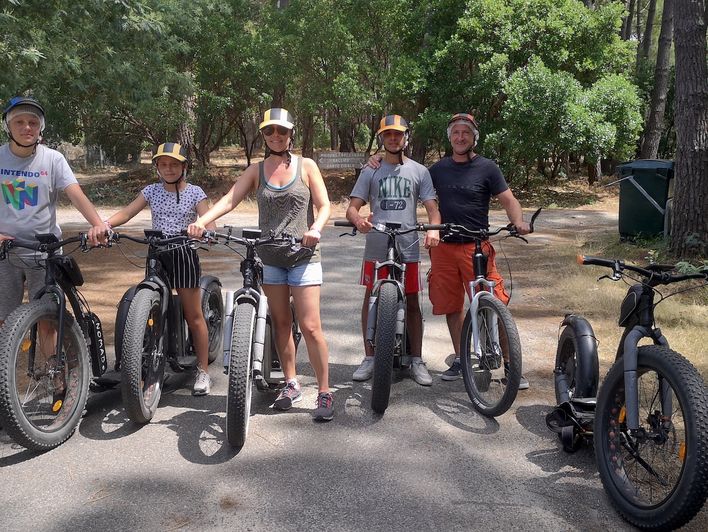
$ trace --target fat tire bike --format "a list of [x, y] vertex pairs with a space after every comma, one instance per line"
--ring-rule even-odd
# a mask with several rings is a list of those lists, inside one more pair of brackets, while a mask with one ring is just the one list
[[[556, 396], [559, 406], [546, 417], [547, 426], [559, 435], [565, 451], [573, 452], [585, 441], [593, 441], [596, 461], [602, 483], [614, 507], [623, 518], [635, 526], [649, 530], [670, 530], [687, 524], [700, 510], [708, 497], [708, 390], [699, 372], [684, 356], [670, 348], [668, 341], [656, 325], [654, 311], [658, 303], [670, 296], [659, 293], [655, 287], [695, 279], [708, 280], [708, 272], [681, 274], [673, 273], [677, 266], [653, 264], [643, 268], [628, 264], [620, 260], [580, 256], [579, 264], [609, 267], [613, 273], [599, 277], [618, 281], [628, 278], [633, 280], [620, 307], [618, 325], [624, 329], [618, 344], [614, 362], [598, 391], [599, 366], [595, 334], [587, 318], [573, 314], [567, 315], [561, 324], [554, 374]], [[644, 339], [651, 340], [651, 345], [638, 345]]]
[[42, 258], [32, 260], [45, 270], [45, 285], [31, 301], [16, 308], [6, 319], [0, 333], [0, 422], [13, 440], [24, 447], [34, 451], [47, 451], [60, 445], [73, 434], [83, 415], [92, 378], [98, 380], [107, 370], [107, 360], [104, 337], [101, 322], [78, 289], [84, 282], [79, 266], [71, 254], [62, 255], [61, 248], [76, 243], [80, 244], [75, 250], [89, 251], [86, 233], [60, 241], [54, 234], [37, 234], [36, 241], [12, 240], [4, 241], [0, 247], [0, 260], [9, 259], [8, 252], [13, 247], [29, 249], [42, 253]]
[[[410, 366], [410, 349], [406, 321], [406, 305], [405, 282], [406, 266], [401, 257], [401, 252], [396, 240], [398, 236], [417, 231], [424, 231], [441, 228], [443, 226], [428, 224], [416, 224], [413, 228], [401, 229], [401, 223], [383, 222], [373, 226], [372, 230], [388, 236], [387, 258], [383, 261], [374, 261], [375, 276], [368, 304], [369, 308], [365, 341], [374, 348], [374, 367], [372, 385], [371, 408], [375, 413], [384, 414], [389, 405], [391, 384], [394, 369], [402, 369]], [[338, 220], [333, 223], [336, 227], [353, 227], [351, 233], [344, 233], [339, 236], [356, 236], [357, 228], [349, 221]], [[382, 268], [387, 268], [387, 276], [382, 275]]]
[[[460, 343], [460, 355], [461, 371], [466, 391], [476, 410], [485, 416], [494, 417], [504, 414], [512, 405], [517, 395], [522, 372], [522, 350], [518, 330], [509, 309], [494, 294], [495, 281], [487, 278], [488, 257], [483, 253], [482, 242], [502, 232], [507, 232], [509, 237], [514, 237], [527, 242], [517, 231], [513, 223], [493, 230], [468, 228], [463, 225], [447, 223], [439, 226], [443, 243], [452, 234], [474, 239], [475, 249], [471, 258], [476, 276], [469, 283], [467, 292], [470, 299], [470, 304], [463, 322]], [[541, 208], [532, 215], [530, 223], [531, 233]]]
[[[262, 288], [263, 264], [256, 251], [259, 246], [281, 243], [289, 243], [296, 247], [302, 240], [285, 235], [261, 237], [261, 229], [242, 229], [241, 238], [232, 234], [233, 227], [226, 226], [227, 234], [207, 230], [204, 234], [205, 239], [213, 239], [241, 256], [240, 271], [243, 278], [243, 286], [234, 292], [227, 292], [225, 304], [225, 320], [223, 344], [225, 369], [228, 375], [226, 415], [226, 437], [231, 446], [238, 450], [245, 446], [249, 425], [253, 382], [259, 391], [277, 390], [286, 383], [277, 351], [267, 298]], [[299, 326], [291, 299], [292, 332], [296, 350], [301, 338]], [[233, 247], [234, 243], [246, 247], [245, 255]]]
[[[136, 285], [128, 289], [122, 297], [117, 310], [115, 335], [116, 369], [120, 371], [122, 401], [128, 417], [134, 422], [140, 424], [148, 423], [155, 414], [163, 389], [166, 365], [175, 373], [193, 369], [197, 366], [197, 359], [189, 329], [183, 315], [181, 300], [173, 291], [159, 256], [180, 246], [198, 246], [203, 242], [183, 236], [165, 237], [161, 231], [145, 230], [145, 238], [140, 238], [120, 233], [112, 233], [115, 241], [128, 240], [148, 246], [145, 269], [145, 278]], [[209, 356], [209, 363], [214, 361], [221, 349], [223, 310], [221, 283], [218, 278], [210, 275], [203, 275], [198, 283], [202, 292], [202, 310], [207, 324]]]

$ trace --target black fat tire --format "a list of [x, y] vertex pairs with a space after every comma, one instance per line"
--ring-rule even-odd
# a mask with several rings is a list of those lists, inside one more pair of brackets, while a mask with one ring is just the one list
[[377, 300], [377, 308], [374, 354], [374, 366], [372, 388], [371, 406], [373, 411], [380, 414], [384, 413], [389, 404], [394, 354], [396, 346], [396, 323], [399, 304], [399, 295], [396, 285], [392, 283], [383, 283], [380, 288]]
[[[597, 380], [593, 381], [585, 382], [578, 370], [579, 366], [579, 345], [575, 330], [572, 326], [566, 325], [562, 331], [558, 343], [556, 357], [555, 368], [562, 370], [565, 374], [570, 398], [592, 398], [597, 396]], [[558, 390], [556, 382], [555, 387], [556, 400], [557, 404], [561, 404], [561, 394], [562, 390]]]
[[247, 435], [249, 422], [252, 391], [252, 380], [251, 375], [253, 343], [256, 323], [256, 309], [251, 303], [243, 303], [237, 306], [234, 317], [231, 341], [231, 350], [228, 380], [226, 415], [226, 434], [229, 444], [233, 447], [240, 450], [245, 443]]
[[162, 391], [165, 368], [165, 354], [162, 340], [161, 305], [161, 294], [148, 288], [137, 291], [129, 307], [123, 334], [123, 349], [121, 365], [121, 389], [123, 405], [129, 418], [135, 423], [144, 424], [151, 420], [158, 406]]
[[223, 305], [221, 288], [216, 281], [211, 281], [202, 294], [202, 310], [207, 325], [208, 339], [208, 363], [210, 364], [214, 362], [221, 351], [222, 343], [223, 315]]
[[[36, 451], [47, 451], [60, 445], [73, 434], [81, 419], [88, 396], [90, 376], [88, 348], [80, 327], [68, 310], [65, 315], [64, 332], [64, 344], [67, 366], [71, 372], [64, 379], [67, 391], [58, 414], [54, 415], [44, 408], [31, 414], [26, 407], [22, 407], [17, 382], [18, 374], [27, 379], [26, 356], [17, 357], [32, 326], [40, 320], [48, 320], [58, 324], [58, 304], [46, 298], [20, 306], [10, 314], [4, 324], [0, 341], [0, 423], [14, 441], [28, 449]], [[51, 381], [47, 379], [45, 388], [39, 383], [32, 389], [50, 392]]]
[[[657, 403], [656, 376], [661, 375], [669, 384], [673, 392], [672, 430], [665, 441], [650, 439], [638, 446], [639, 455], [670, 481], [672, 488], [665, 494], [659, 494], [655, 500], [641, 502], [638, 498], [649, 493], [656, 496], [655, 481], [650, 487], [651, 475], [645, 475], [636, 483], [632, 483], [640, 469], [635, 465], [639, 462], [631, 457], [622, 444], [627, 439], [621, 414], [625, 404], [623, 359], [612, 365], [599, 391], [594, 428], [594, 443], [596, 462], [603, 485], [612, 503], [622, 517], [641, 529], [670, 530], [680, 527], [692, 519], [704, 504], [708, 495], [708, 391], [702, 378], [693, 365], [682, 356], [669, 348], [658, 346], [641, 346], [638, 355], [638, 367], [640, 410], [640, 426], [650, 430], [649, 421], [661, 407]], [[675, 479], [668, 478], [672, 465], [679, 472]]]
[[[490, 294], [485, 293], [480, 297], [477, 313], [481, 336], [481, 344], [489, 346], [485, 353], [495, 351], [496, 357], [477, 357], [474, 352], [471, 312], [467, 312], [463, 325], [461, 339], [461, 368], [466, 391], [476, 409], [483, 415], [492, 417], [502, 415], [510, 408], [516, 397], [521, 376], [522, 364], [521, 346], [518, 331], [510, 313], [503, 303]], [[494, 314], [500, 330], [500, 346], [492, 346], [484, 340], [490, 335], [485, 334], [485, 325]], [[492, 378], [494, 374], [486, 368], [497, 367], [500, 355], [508, 362], [505, 379]]]

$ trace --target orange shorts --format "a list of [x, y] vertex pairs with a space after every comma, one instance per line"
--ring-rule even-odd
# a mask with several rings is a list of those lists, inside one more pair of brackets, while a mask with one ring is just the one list
[[[475, 243], [447, 243], [441, 242], [438, 246], [430, 248], [431, 270], [428, 280], [429, 284], [429, 297], [433, 307], [433, 315], [451, 314], [462, 311], [465, 303], [465, 294], [469, 288], [469, 281], [474, 280], [475, 275], [472, 260], [475, 247]], [[482, 250], [487, 256], [487, 278], [496, 282], [494, 290], [495, 295], [506, 305], [510, 298], [503, 285], [503, 280], [497, 269], [495, 262], [495, 251], [493, 247], [487, 240], [482, 243]]]
[[[421, 284], [418, 262], [406, 262], [405, 281], [404, 289], [406, 294], [416, 294], [421, 291]], [[370, 289], [374, 288], [373, 287], [375, 268], [375, 261], [364, 261], [362, 267], [360, 283]], [[388, 267], [382, 267], [379, 271], [379, 279], [383, 279], [387, 277], [388, 273]]]

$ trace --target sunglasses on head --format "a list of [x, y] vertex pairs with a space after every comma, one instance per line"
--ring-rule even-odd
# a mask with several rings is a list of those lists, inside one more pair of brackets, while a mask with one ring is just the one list
[[263, 128], [262, 131], [265, 136], [269, 136], [273, 135], [276, 130], [280, 135], [286, 135], [290, 130], [284, 126], [276, 125], [268, 125]]

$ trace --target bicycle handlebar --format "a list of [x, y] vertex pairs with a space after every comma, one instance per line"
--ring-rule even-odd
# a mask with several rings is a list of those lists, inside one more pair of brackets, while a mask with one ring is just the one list
[[130, 240], [137, 243], [158, 246], [164, 246], [172, 244], [183, 243], [187, 244], [196, 243], [202, 243], [202, 241], [198, 239], [193, 239], [183, 235], [165, 238], [165, 237], [152, 236], [142, 237], [136, 237], [126, 234], [115, 232], [112, 235], [114, 241], [118, 242], [122, 239]]
[[[234, 236], [232, 233], [222, 233], [212, 230], [203, 231], [202, 237], [207, 240], [213, 240], [217, 243], [225, 244], [232, 242], [248, 246], [248, 245], [257, 246], [269, 243], [290, 243], [294, 244], [302, 242], [302, 238], [288, 235], [284, 233], [279, 236], [276, 236], [272, 234], [266, 237], [250, 238]], [[216, 239], [223, 239], [225, 242], [220, 242]]]
[[[460, 233], [475, 238], [485, 239], [491, 236], [495, 236], [503, 231], [507, 231], [509, 235], [526, 241], [518, 232], [516, 226], [511, 223], [508, 224], [495, 230], [483, 229], [472, 229], [460, 224], [445, 223], [438, 226], [431, 226], [431, 228], [443, 230], [453, 233]], [[533, 214], [529, 223], [530, 229], [529, 234], [534, 233], [534, 224], [542, 209], [543, 208], [538, 208]]]
[[[382, 233], [400, 235], [406, 234], [415, 231], [420, 231], [437, 230], [446, 228], [448, 224], [430, 224], [416, 223], [414, 227], [406, 229], [388, 227], [388, 222], [384, 222], [372, 225], [372, 229], [378, 232]], [[354, 234], [358, 231], [355, 225], [351, 222], [347, 220], [336, 220], [333, 225], [336, 227], [350, 227], [354, 228]]]
[[82, 251], [87, 251], [95, 247], [103, 247], [102, 245], [96, 246], [88, 246], [88, 233], [80, 233], [76, 236], [61, 240], [56, 240], [48, 242], [44, 242], [37, 240], [11, 239], [5, 240], [0, 244], [0, 260], [5, 260], [10, 249], [14, 247], [27, 249], [39, 252], [52, 254], [63, 246], [78, 242]]
[[691, 279], [704, 279], [708, 280], [708, 272], [700, 272], [675, 275], [668, 271], [675, 269], [675, 265], [651, 265], [646, 268], [627, 264], [622, 260], [582, 255], [578, 255], [577, 260], [578, 264], [585, 265], [593, 265], [607, 267], [613, 270], [613, 274], [612, 279], [618, 280], [621, 277], [624, 270], [629, 270], [638, 273], [649, 280], [653, 285], [666, 285]]

